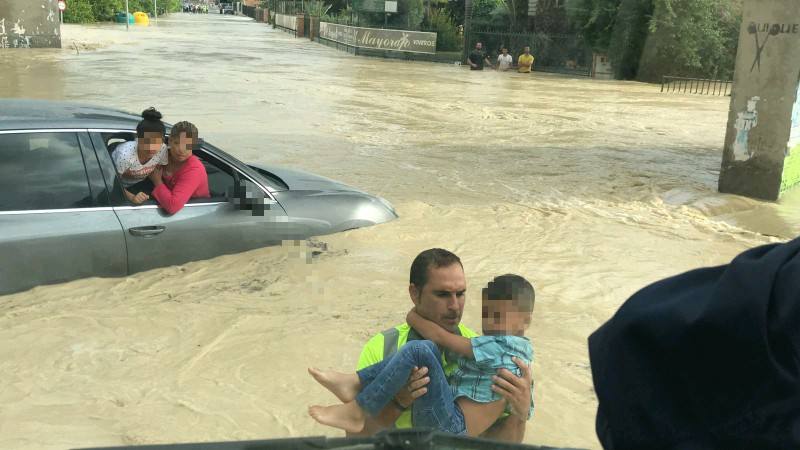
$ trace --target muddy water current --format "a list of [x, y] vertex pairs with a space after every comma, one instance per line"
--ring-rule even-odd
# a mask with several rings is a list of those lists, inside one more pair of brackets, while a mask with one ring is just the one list
[[355, 57], [236, 16], [173, 14], [146, 28], [105, 25], [63, 27], [64, 50], [0, 51], [0, 96], [71, 100], [136, 111], [155, 105], [169, 121], [192, 120], [206, 139], [246, 161], [293, 166], [337, 179], [388, 199], [396, 206], [401, 219], [382, 225], [319, 238], [328, 249], [313, 256], [305, 243], [265, 249], [137, 274], [123, 279], [87, 279], [0, 297], [0, 448], [60, 449], [85, 446], [264, 438], [341, 433], [316, 424], [306, 415], [306, 405], [336, 400], [304, 373], [307, 365], [353, 370], [362, 344], [373, 334], [401, 322], [411, 304], [407, 292], [409, 263], [420, 250], [435, 246], [454, 250], [464, 262], [468, 285], [464, 324], [480, 329], [480, 288], [494, 276], [511, 271], [528, 277], [538, 290], [535, 317], [528, 335], [534, 342], [535, 418], [527, 424], [526, 443], [599, 448], [594, 432], [595, 399], [585, 339], [633, 292], [654, 280], [699, 266], [724, 263], [746, 248], [797, 235], [797, 195], [777, 205], [716, 193], [729, 98], [664, 94], [654, 85], [531, 74], [472, 72], [458, 66]]

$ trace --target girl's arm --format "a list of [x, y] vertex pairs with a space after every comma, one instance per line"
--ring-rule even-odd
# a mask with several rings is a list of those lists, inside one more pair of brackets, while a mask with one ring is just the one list
[[407, 314], [407, 323], [424, 337], [432, 341], [437, 344], [466, 357], [474, 359], [472, 348], [471, 339], [451, 333], [446, 330], [434, 322], [424, 318], [413, 309]]
[[[175, 180], [174, 188], [170, 190], [166, 184], [154, 182], [155, 187], [152, 192], [152, 196], [156, 199], [161, 207], [169, 214], [174, 214], [183, 208], [202, 181], [202, 178], [206, 175], [201, 165], [200, 167], [190, 167]], [[161, 168], [155, 170], [160, 174]]]

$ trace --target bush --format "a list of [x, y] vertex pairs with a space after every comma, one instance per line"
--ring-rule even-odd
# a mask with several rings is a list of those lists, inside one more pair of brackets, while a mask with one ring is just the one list
[[[89, 23], [97, 21], [113, 21], [117, 12], [124, 12], [125, 8], [125, 0], [70, 0], [67, 9], [64, 13], [64, 21], [68, 23]], [[143, 11], [153, 16], [153, 0], [129, 0], [129, 12]], [[159, 15], [169, 12], [174, 12], [182, 10], [181, 0], [158, 0], [158, 7]]]
[[113, 21], [116, 13], [124, 11], [124, 0], [92, 0], [93, 5], [92, 10], [93, 8], [94, 19], [98, 21]]
[[455, 25], [449, 15], [443, 11], [436, 9], [431, 11], [429, 18], [430, 29], [435, 31], [437, 34], [436, 51], [456, 51], [461, 49], [462, 40], [459, 36]]
[[66, 23], [88, 23], [95, 22], [95, 19], [92, 6], [90, 0], [70, 0], [68, 7], [64, 12], [63, 16]]

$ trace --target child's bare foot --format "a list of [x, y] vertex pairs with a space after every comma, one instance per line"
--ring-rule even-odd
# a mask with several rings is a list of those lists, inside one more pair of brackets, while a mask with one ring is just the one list
[[344, 404], [324, 407], [322, 406], [311, 406], [309, 409], [309, 415], [322, 424], [342, 429], [350, 433], [358, 433], [362, 431], [365, 425], [365, 413], [354, 400]]
[[318, 382], [330, 391], [343, 403], [351, 402], [355, 399], [361, 388], [360, 381], [358, 375], [353, 373], [348, 374], [331, 371], [324, 371], [314, 368], [309, 368], [308, 371]]

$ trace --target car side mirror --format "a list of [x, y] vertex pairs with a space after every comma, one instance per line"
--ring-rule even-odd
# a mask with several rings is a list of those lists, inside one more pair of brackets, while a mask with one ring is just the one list
[[233, 187], [228, 190], [228, 201], [238, 209], [252, 211], [253, 215], [263, 216], [265, 211], [271, 208], [271, 201], [260, 187], [248, 180], [236, 177]]

